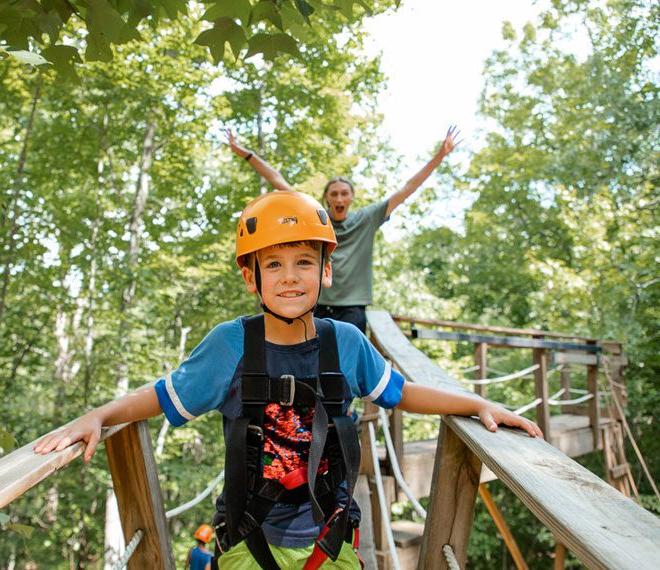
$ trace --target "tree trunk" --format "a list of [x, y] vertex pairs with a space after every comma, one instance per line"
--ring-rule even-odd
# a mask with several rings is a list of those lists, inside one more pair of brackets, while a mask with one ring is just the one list
[[24, 184], [24, 176], [28, 145], [32, 134], [36, 109], [41, 93], [41, 73], [37, 78], [30, 111], [18, 163], [14, 187], [2, 216], [0, 225], [3, 229], [8, 225], [10, 229], [7, 233], [8, 241], [3, 257], [3, 273], [0, 288], [0, 323], [2, 323], [6, 304], [6, 298], [11, 277], [12, 259], [15, 246], [16, 231], [18, 223], [19, 213], [20, 194]]
[[[137, 286], [137, 272], [141, 243], [141, 235], [143, 228], [143, 215], [150, 187], [149, 171], [153, 160], [155, 128], [155, 122], [149, 122], [143, 142], [142, 152], [135, 189], [135, 194], [129, 227], [129, 244], [126, 259], [127, 282], [123, 291], [120, 308], [120, 320], [118, 332], [118, 359], [116, 389], [116, 397], [122, 396], [128, 392], [129, 384], [129, 341], [131, 329], [130, 315]], [[108, 489], [106, 503], [105, 538], [105, 570], [112, 570], [116, 561], [124, 551], [125, 540], [121, 526], [116, 498], [112, 489]]]

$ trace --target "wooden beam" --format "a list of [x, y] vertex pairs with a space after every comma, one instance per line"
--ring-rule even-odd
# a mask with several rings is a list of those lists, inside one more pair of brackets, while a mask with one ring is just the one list
[[[487, 352], [488, 344], [484, 343], [477, 343], [475, 346], [475, 365], [479, 367], [475, 375], [475, 379], [483, 379], [487, 378]], [[487, 389], [487, 385], [475, 384], [475, 392], [481, 396], [486, 398]]]
[[556, 364], [569, 364], [592, 365], [596, 365], [598, 362], [598, 356], [595, 354], [588, 354], [572, 351], [562, 351], [553, 353], [553, 362]]
[[563, 570], [565, 566], [565, 560], [567, 551], [565, 546], [561, 543], [557, 541], [555, 549], [555, 558], [553, 568], [553, 570]]
[[423, 329], [413, 328], [411, 331], [413, 338], [459, 341], [463, 341], [473, 343], [486, 343], [494, 347], [511, 348], [540, 348], [554, 350], [565, 350], [582, 351], [590, 353], [597, 353], [602, 350], [597, 344], [583, 344], [516, 337], [501, 337], [460, 333], [440, 331], [432, 329]]
[[533, 351], [533, 362], [539, 367], [534, 371], [535, 385], [535, 397], [542, 400], [536, 407], [536, 419], [537, 423], [549, 441], [551, 437], [550, 426], [550, 419], [548, 397], [549, 399], [549, 392], [547, 376], [547, 350], [536, 347]]
[[[405, 322], [413, 324], [417, 323], [454, 329], [473, 330], [503, 334], [513, 334], [535, 336], [539, 335], [551, 338], [561, 338], [588, 341], [586, 340], [597, 340], [590, 337], [583, 337], [566, 333], [561, 333], [536, 329], [528, 329], [476, 324], [452, 321], [422, 318], [416, 318], [397, 315], [391, 317], [396, 321]], [[620, 345], [620, 343], [613, 341], [601, 341], [610, 345]]]
[[127, 543], [138, 529], [143, 529], [144, 535], [128, 564], [129, 570], [141, 570], [145, 568], [156, 570], [174, 570], [175, 566], [167, 526], [158, 476], [147, 421], [141, 421], [130, 425], [106, 440], [106, 449], [109, 467], [112, 475], [114, 491], [117, 498], [124, 536]]
[[448, 568], [445, 558], [441, 553], [442, 545], [450, 544], [461, 568], [465, 566], [476, 496], [481, 470], [481, 463], [479, 459], [443, 421], [441, 426], [431, 488], [431, 493], [427, 519], [419, 559], [418, 570], [443, 570]]
[[527, 570], [528, 567], [525, 561], [514, 537], [509, 528], [507, 523], [489, 491], [487, 484], [479, 484], [479, 494], [496, 526], [502, 536], [515, 564], [517, 570]]
[[561, 369], [560, 374], [561, 387], [563, 390], [562, 399], [566, 400], [571, 399], [570, 388], [571, 383], [570, 382], [570, 367], [565, 367]]

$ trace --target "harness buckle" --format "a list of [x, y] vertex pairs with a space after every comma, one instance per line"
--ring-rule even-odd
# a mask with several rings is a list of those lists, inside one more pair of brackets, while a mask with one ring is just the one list
[[248, 432], [254, 434], [260, 442], [264, 442], [264, 435], [262, 427], [257, 425], [249, 424], [247, 430], [248, 428]]
[[[292, 406], [294, 402], [295, 396], [295, 376], [288, 374], [283, 374], [279, 379], [285, 382], [282, 385], [282, 399], [280, 399], [279, 404], [283, 406]], [[288, 397], [289, 398], [285, 397], [288, 390]]]

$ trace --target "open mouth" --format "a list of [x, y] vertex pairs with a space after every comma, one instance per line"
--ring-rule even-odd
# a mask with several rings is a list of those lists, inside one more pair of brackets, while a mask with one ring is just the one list
[[277, 296], [287, 298], [295, 298], [300, 297], [304, 295], [304, 293], [300, 292], [283, 292], [285, 293], [281, 293]]
[[343, 214], [345, 210], [345, 207], [343, 206], [335, 206], [335, 212], [338, 214]]

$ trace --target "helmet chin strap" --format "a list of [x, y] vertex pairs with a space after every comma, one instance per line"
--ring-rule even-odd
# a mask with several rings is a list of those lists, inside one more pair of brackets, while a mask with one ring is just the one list
[[289, 325], [293, 324], [294, 320], [301, 320], [305, 326], [305, 324], [302, 317], [315, 310], [319, 300], [322, 284], [323, 269], [325, 258], [325, 245], [323, 245], [321, 252], [321, 267], [319, 279], [319, 287], [316, 300], [314, 304], [310, 309], [295, 317], [291, 318], [281, 315], [271, 310], [263, 301], [261, 282], [261, 277], [259, 263], [256, 255], [254, 256], [255, 268], [255, 279], [257, 290], [262, 300], [261, 302], [261, 306], [264, 312], [269, 314]]

